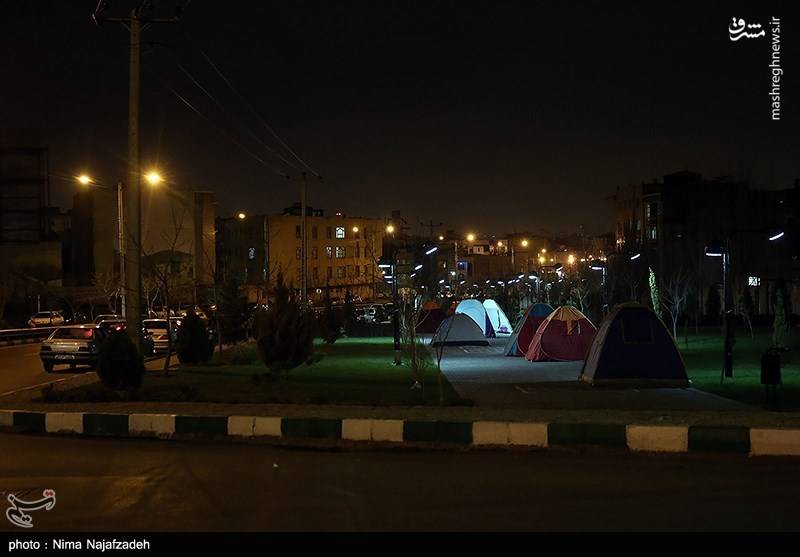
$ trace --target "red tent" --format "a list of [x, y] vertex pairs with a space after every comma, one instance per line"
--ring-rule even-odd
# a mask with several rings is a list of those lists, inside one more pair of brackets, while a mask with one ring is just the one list
[[536, 303], [528, 306], [523, 315], [517, 323], [506, 347], [506, 356], [525, 356], [530, 346], [536, 332], [541, 324], [554, 310], [549, 304], [543, 303]]
[[582, 313], [572, 306], [563, 306], [554, 311], [538, 328], [526, 354], [526, 360], [531, 361], [577, 361], [585, 359], [597, 329]]

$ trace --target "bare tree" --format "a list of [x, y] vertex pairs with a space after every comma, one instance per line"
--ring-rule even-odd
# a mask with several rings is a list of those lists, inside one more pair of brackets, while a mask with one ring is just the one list
[[107, 302], [108, 306], [112, 313], [117, 314], [117, 302], [121, 295], [122, 287], [119, 275], [115, 273], [97, 273], [92, 276], [92, 283], [99, 293], [103, 295]]
[[188, 210], [184, 207], [177, 211], [174, 205], [170, 211], [171, 226], [162, 231], [162, 239], [167, 249], [151, 254], [143, 253], [146, 273], [148, 277], [155, 286], [162, 299], [167, 323], [167, 330], [168, 346], [163, 368], [164, 374], [168, 374], [173, 348], [173, 338], [170, 317], [170, 308], [175, 299], [179, 299], [187, 288], [193, 288], [191, 269], [186, 269], [187, 258], [192, 258], [179, 248], [185, 249], [183, 235]]
[[670, 277], [666, 282], [662, 296], [662, 303], [669, 314], [672, 322], [672, 328], [673, 338], [677, 340], [677, 325], [680, 315], [685, 309], [689, 294], [690, 276], [680, 267], [677, 272]]

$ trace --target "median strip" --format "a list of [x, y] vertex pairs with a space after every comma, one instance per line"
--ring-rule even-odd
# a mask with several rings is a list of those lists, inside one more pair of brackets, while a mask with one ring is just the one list
[[420, 446], [431, 445], [513, 448], [532, 448], [597, 446], [655, 453], [717, 452], [766, 456], [800, 456], [800, 429], [730, 427], [584, 423], [542, 423], [487, 421], [452, 421], [351, 418], [315, 418], [248, 416], [203, 416], [148, 413], [130, 413], [32, 412], [0, 409], [0, 430], [16, 432], [99, 436], [177, 438], [226, 438], [281, 439], [282, 444], [297, 442], [305, 446], [316, 440], [368, 443], [376, 442]]

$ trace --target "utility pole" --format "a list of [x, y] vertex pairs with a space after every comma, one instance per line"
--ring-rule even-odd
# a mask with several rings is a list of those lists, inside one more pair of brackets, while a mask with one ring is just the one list
[[143, 0], [139, 6], [132, 9], [128, 17], [107, 17], [103, 15], [107, 7], [107, 3], [100, 1], [91, 17], [98, 25], [105, 21], [121, 23], [129, 32], [129, 96], [128, 119], [128, 179], [126, 188], [128, 197], [124, 210], [124, 224], [130, 227], [125, 237], [125, 253], [121, 255], [121, 266], [124, 270], [123, 286], [125, 298], [125, 309], [128, 334], [141, 353], [142, 333], [142, 303], [141, 258], [142, 251], [141, 236], [141, 180], [139, 143], [140, 64], [141, 31], [152, 23], [177, 23], [180, 6], [176, 7], [176, 16], [171, 18], [158, 18], [150, 17], [145, 13], [153, 8], [149, 0]]
[[301, 263], [300, 267], [301, 273], [301, 291], [300, 298], [301, 304], [305, 304], [307, 291], [306, 263], [307, 259], [306, 216], [306, 173], [302, 171], [301, 190], [301, 214], [300, 223], [301, 245]]

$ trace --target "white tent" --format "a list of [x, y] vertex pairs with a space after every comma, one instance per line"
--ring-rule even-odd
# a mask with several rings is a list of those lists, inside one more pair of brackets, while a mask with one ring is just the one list
[[485, 308], [481, 302], [475, 299], [465, 299], [459, 303], [455, 310], [455, 314], [464, 314], [471, 318], [478, 326], [485, 337], [496, 337], [494, 328]]
[[452, 316], [447, 318], [442, 322], [431, 340], [431, 346], [487, 346], [490, 344], [479, 327], [468, 315], [461, 313], [457, 313]]
[[497, 303], [492, 299], [487, 299], [482, 303], [495, 331], [498, 335], [500, 334], [507, 335], [512, 333], [513, 329], [506, 315]]

